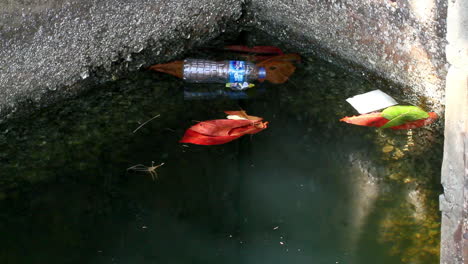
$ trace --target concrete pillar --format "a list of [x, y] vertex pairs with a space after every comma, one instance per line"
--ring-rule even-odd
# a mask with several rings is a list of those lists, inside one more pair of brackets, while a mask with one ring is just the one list
[[442, 170], [442, 183], [444, 187], [444, 193], [440, 198], [440, 208], [442, 212], [441, 264], [450, 264], [468, 263], [468, 0], [449, 0], [447, 23], [447, 38], [448, 44], [446, 49], [447, 59], [450, 65], [446, 81], [445, 139], [444, 146], [444, 154]]

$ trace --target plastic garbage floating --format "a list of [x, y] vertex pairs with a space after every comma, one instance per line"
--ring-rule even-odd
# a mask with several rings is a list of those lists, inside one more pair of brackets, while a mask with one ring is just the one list
[[362, 114], [358, 116], [346, 117], [339, 120], [341, 121], [355, 125], [384, 128], [390, 128], [394, 130], [411, 129], [422, 127], [430, 124], [437, 120], [438, 116], [435, 112], [426, 112], [420, 108], [415, 106], [391, 106], [381, 112], [377, 112], [366, 114]]
[[[361, 115], [341, 118], [340, 121], [356, 125], [383, 128], [390, 128], [394, 130], [409, 129], [418, 128], [433, 123], [438, 117], [435, 112], [427, 112], [416, 106], [400, 106], [395, 99], [380, 90], [376, 90], [362, 94], [346, 99]], [[386, 108], [381, 112], [373, 112], [373, 111], [374, 111]]]
[[175, 61], [163, 64], [152, 65], [149, 69], [170, 74], [191, 83], [221, 83], [242, 84], [240, 85], [231, 85], [231, 88], [242, 90], [251, 87], [247, 84], [254, 81], [264, 82], [265, 80], [276, 84], [286, 82], [295, 70], [294, 63], [300, 62], [301, 58], [296, 54], [283, 54], [279, 48], [268, 46], [259, 46], [251, 48], [244, 46], [227, 46], [226, 49], [237, 51], [246, 52], [250, 51], [258, 53], [259, 51], [265, 54], [275, 54], [275, 56], [268, 56], [263, 59], [256, 58], [257, 64], [250, 61], [236, 60], [230, 60], [216, 61], [200, 59], [186, 59], [182, 61]]
[[186, 130], [183, 138], [178, 142], [183, 143], [188, 143], [200, 145], [218, 145], [227, 143], [247, 134], [255, 134], [267, 128], [268, 122], [263, 122], [261, 117], [251, 116], [247, 115], [245, 111], [224, 111], [228, 115], [226, 119], [221, 119], [204, 121], [200, 122]]
[[358, 95], [352, 97], [345, 100], [349, 103], [361, 114], [369, 113], [375, 111], [383, 109], [398, 104], [395, 99], [380, 90], [373, 90], [373, 91]]

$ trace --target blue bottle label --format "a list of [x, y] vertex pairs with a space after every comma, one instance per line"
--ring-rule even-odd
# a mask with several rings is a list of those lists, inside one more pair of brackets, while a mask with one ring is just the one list
[[246, 79], [246, 72], [245, 61], [229, 61], [229, 72], [228, 70], [229, 78], [229, 83], [236, 83], [240, 82], [241, 83], [245, 81]]

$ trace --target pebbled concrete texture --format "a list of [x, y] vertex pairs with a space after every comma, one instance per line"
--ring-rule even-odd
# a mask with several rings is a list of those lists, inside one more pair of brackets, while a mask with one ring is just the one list
[[447, 59], [450, 64], [447, 77], [446, 90], [445, 130], [444, 153], [442, 171], [442, 183], [444, 187], [444, 194], [440, 196], [440, 208], [442, 212], [441, 264], [459, 264], [468, 263], [468, 1], [455, 0], [449, 2], [447, 22]]
[[342, 0], [318, 1], [238, 0], [202, 1], [186, 0], [173, 1], [153, 0], [102, 0], [56, 0], [24, 1], [0, 0], [1, 9], [0, 16], [0, 117], [22, 107], [18, 102], [40, 105], [78, 93], [86, 88], [86, 82], [109, 80], [124, 72], [138, 69], [147, 65], [172, 59], [186, 50], [206, 43], [226, 31], [235, 33], [239, 32], [239, 24], [253, 27], [294, 45], [299, 51], [315, 53], [329, 59], [341, 58], [364, 67], [386, 78], [406, 86], [404, 92], [427, 97], [427, 103], [440, 112], [443, 105], [445, 77], [447, 69], [445, 56], [446, 0], [420, 0], [382, 1], [368, 0], [360, 1]]
[[333, 57], [343, 58], [353, 63], [363, 66], [369, 70], [407, 87], [407, 93], [412, 95], [416, 94], [427, 97], [434, 107], [440, 109], [444, 99], [444, 89], [447, 66], [445, 55], [446, 13], [447, 1], [439, 0], [388, 0], [384, 1], [368, 0], [359, 1], [347, 0], [312, 1], [304, 0], [285, 1], [271, 0], [255, 0], [250, 2], [248, 20], [251, 26], [262, 30], [282, 40], [293, 44], [301, 51], [314, 52], [333, 61]]
[[1, 11], [0, 16], [0, 117], [15, 112], [22, 104], [43, 105], [60, 98], [76, 94], [84, 89], [83, 80], [94, 79], [98, 81], [111, 79], [120, 72], [135, 70], [148, 65], [170, 59], [181, 54], [186, 50], [211, 40], [227, 30], [232, 30], [237, 27], [236, 22], [241, 16], [243, 2], [239, 0], [210, 1], [206, 0], [182, 0], [176, 1], [154, 0], [64, 0], [26, 0], [20, 1], [0, 0]]

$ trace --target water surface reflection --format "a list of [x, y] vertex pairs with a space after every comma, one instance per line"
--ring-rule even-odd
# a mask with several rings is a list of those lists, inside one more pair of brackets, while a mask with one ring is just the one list
[[[436, 263], [438, 258], [439, 216], [436, 202], [441, 154], [440, 134], [429, 129], [416, 130], [410, 133], [378, 130], [347, 125], [337, 120], [354, 112], [344, 99], [355, 94], [379, 88], [386, 89], [378, 82], [362, 78], [313, 58], [299, 69], [289, 83], [281, 86], [263, 86], [266, 92], [245, 100], [216, 99], [183, 101], [184, 84], [170, 77], [141, 72], [128, 79], [102, 85], [81, 98], [46, 109], [30, 118], [1, 124], [0, 146], [1, 186], [0, 230], [2, 234], [0, 256], [1, 263], [286, 263]], [[223, 110], [237, 110], [241, 108], [270, 122], [269, 128], [261, 133], [219, 146], [196, 146], [177, 143], [186, 128], [196, 120], [223, 118]], [[150, 165], [152, 161], [166, 163], [158, 171], [159, 179], [153, 182], [150, 174], [130, 172], [125, 169], [139, 163]], [[157, 114], [162, 115], [132, 134], [137, 126]]]

